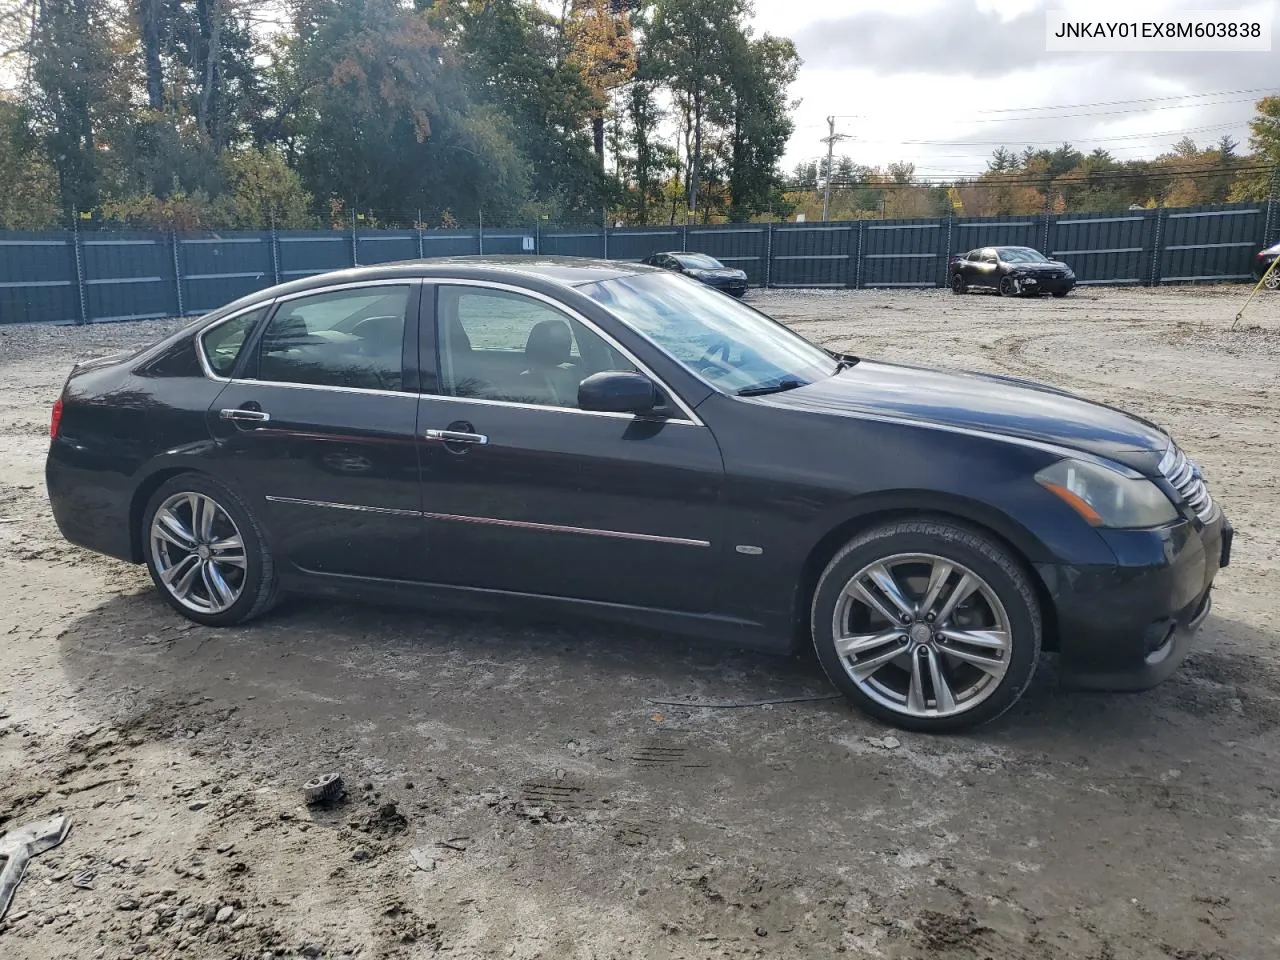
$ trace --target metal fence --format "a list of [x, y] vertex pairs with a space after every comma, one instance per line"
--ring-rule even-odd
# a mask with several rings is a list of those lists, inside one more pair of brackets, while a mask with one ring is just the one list
[[527, 229], [287, 231], [219, 231], [197, 236], [143, 232], [0, 232], [0, 322], [86, 323], [202, 314], [247, 293], [287, 280], [347, 267], [435, 256], [501, 253], [584, 256], [635, 262], [657, 251], [700, 251], [746, 272], [752, 285], [783, 288], [935, 287], [945, 285], [949, 258], [979, 246], [1027, 245], [1072, 264], [1081, 284], [1143, 284], [1238, 281], [1250, 278], [1255, 251], [1276, 239], [1280, 221], [1274, 200], [1261, 203], [1135, 210], [1109, 213], [839, 222], [597, 228], [532, 226]]

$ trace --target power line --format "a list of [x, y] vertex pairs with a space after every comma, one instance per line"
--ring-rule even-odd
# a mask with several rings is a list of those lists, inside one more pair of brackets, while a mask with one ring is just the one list
[[1073, 109], [1098, 106], [1114, 106], [1128, 104], [1162, 102], [1172, 100], [1179, 100], [1248, 94], [1274, 94], [1278, 92], [1275, 88], [1252, 88], [1212, 92], [1184, 94], [1156, 97], [1071, 104], [1030, 107], [1020, 107], [975, 111], [979, 114], [990, 114], [1039, 110]]

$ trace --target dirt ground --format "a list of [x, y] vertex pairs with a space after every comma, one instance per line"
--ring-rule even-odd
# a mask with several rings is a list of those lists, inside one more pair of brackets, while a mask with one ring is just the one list
[[[753, 302], [823, 343], [864, 355], [1030, 376], [1133, 409], [1166, 425], [1198, 460], [1238, 530], [1235, 555], [1193, 656], [1169, 683], [1142, 695], [1100, 695], [1060, 690], [1049, 658], [1018, 708], [977, 733], [941, 738], [888, 731], [835, 700], [812, 658], [789, 661], [604, 628], [295, 600], [244, 630], [196, 628], [162, 605], [139, 569], [89, 555], [60, 541], [43, 492], [48, 410], [73, 359], [151, 340], [170, 324], [0, 329], [0, 831], [63, 810], [74, 822], [65, 844], [35, 860], [0, 931], [3, 958], [233, 957], [792, 958], [832, 957], [992, 960], [1276, 958], [1280, 948], [1280, 491], [1280, 297], [1253, 305], [1254, 330], [1227, 331], [1243, 289], [1085, 290], [1065, 300], [1021, 301], [933, 292], [760, 292]], [[346, 777], [347, 801], [327, 811], [302, 806], [298, 785], [330, 769]]]

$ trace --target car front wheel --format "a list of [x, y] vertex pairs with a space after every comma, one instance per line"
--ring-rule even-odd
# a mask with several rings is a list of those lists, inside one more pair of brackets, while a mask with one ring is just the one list
[[236, 493], [208, 477], [197, 474], [182, 474], [163, 483], [150, 498], [143, 516], [142, 537], [147, 565], [155, 585], [169, 604], [189, 619], [210, 626], [228, 626], [246, 621], [268, 610], [277, 597], [275, 568], [256, 521]]
[[1001, 296], [1009, 297], [1017, 295], [1019, 291], [1017, 284], [1012, 276], [1006, 275], [1001, 277], [998, 286], [998, 291]]
[[1041, 613], [1028, 576], [1006, 549], [980, 533], [948, 522], [904, 521], [875, 528], [856, 537], [830, 561], [818, 583], [811, 608], [811, 627], [816, 651], [828, 677], [857, 706], [870, 715], [907, 729], [928, 732], [956, 730], [990, 721], [1007, 711], [1025, 691], [1036, 668], [1041, 646]]

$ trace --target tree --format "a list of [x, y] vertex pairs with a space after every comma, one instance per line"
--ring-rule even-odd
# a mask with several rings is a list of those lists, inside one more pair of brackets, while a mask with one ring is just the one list
[[579, 69], [568, 61], [569, 48], [560, 23], [537, 4], [526, 0], [440, 0], [429, 11], [429, 22], [440, 29], [452, 46], [464, 71], [470, 97], [504, 119], [499, 125], [527, 164], [526, 194], [536, 207], [558, 216], [581, 217], [589, 210], [601, 211], [606, 194], [604, 178], [588, 132], [597, 105]]
[[1266, 165], [1270, 170], [1251, 172], [1241, 176], [1233, 183], [1228, 197], [1234, 201], [1258, 201], [1267, 199], [1275, 188], [1275, 171], [1280, 168], [1280, 96], [1270, 96], [1260, 99], [1255, 106], [1256, 114], [1249, 124], [1250, 131], [1249, 144], [1254, 153], [1253, 160], [1255, 165]]
[[796, 105], [788, 99], [788, 90], [796, 75], [801, 61], [791, 40], [767, 35], [752, 41], [745, 34], [734, 46], [722, 99], [711, 107], [710, 117], [726, 129], [729, 220], [746, 221], [754, 214], [773, 208], [780, 202], [782, 183], [777, 167], [794, 128], [790, 113]]
[[60, 202], [67, 217], [93, 207], [105, 186], [107, 159], [102, 131], [119, 129], [127, 99], [119, 84], [120, 28], [106, 0], [42, 0], [33, 28], [29, 54], [32, 84], [31, 122], [58, 177]]
[[573, 0], [565, 27], [571, 46], [568, 61], [581, 72], [585, 86], [594, 100], [591, 119], [595, 152], [602, 165], [604, 154], [604, 120], [610, 92], [625, 83], [636, 73], [636, 50], [627, 10], [615, 11], [614, 0]]
[[751, 10], [746, 0], [657, 0], [647, 41], [649, 53], [656, 61], [658, 72], [670, 86], [689, 118], [686, 126], [688, 170], [686, 197], [689, 211], [698, 209], [703, 156], [704, 126], [709, 105], [726, 84], [723, 67], [732, 62], [733, 48], [742, 38], [741, 20]]
[[0, 94], [0, 170], [4, 171], [4, 188], [0, 193], [0, 229], [38, 229], [57, 223], [59, 204], [58, 184], [55, 171], [41, 151], [39, 142], [30, 132], [28, 110], [15, 99]]

